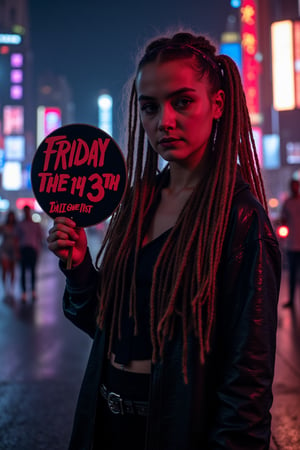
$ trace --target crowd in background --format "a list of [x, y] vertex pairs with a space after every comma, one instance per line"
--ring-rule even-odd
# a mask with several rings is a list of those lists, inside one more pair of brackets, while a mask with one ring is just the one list
[[4, 294], [4, 298], [15, 297], [16, 289], [16, 270], [19, 265], [20, 271], [20, 280], [17, 282], [20, 283], [21, 301], [25, 302], [29, 300], [35, 301], [36, 297], [36, 269], [39, 255], [43, 245], [44, 237], [41, 225], [32, 219], [32, 209], [27, 205], [25, 205], [22, 212], [22, 218], [18, 219], [16, 213], [12, 210], [8, 211], [6, 217], [0, 227], [0, 252], [1, 274]]

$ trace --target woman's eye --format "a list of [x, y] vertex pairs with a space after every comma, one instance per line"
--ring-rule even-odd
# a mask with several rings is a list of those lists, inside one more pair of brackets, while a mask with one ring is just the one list
[[147, 114], [155, 114], [157, 112], [158, 108], [158, 106], [156, 104], [152, 103], [146, 103], [141, 106], [141, 111]]
[[175, 101], [175, 107], [183, 109], [187, 107], [191, 104], [193, 100], [191, 98], [187, 98], [183, 97], [185, 98], [180, 98]]

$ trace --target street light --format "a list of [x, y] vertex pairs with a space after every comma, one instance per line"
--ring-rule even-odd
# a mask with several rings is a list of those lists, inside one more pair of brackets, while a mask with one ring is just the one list
[[109, 134], [111, 137], [112, 135], [112, 117], [113, 101], [112, 97], [108, 94], [101, 94], [98, 98], [98, 127]]

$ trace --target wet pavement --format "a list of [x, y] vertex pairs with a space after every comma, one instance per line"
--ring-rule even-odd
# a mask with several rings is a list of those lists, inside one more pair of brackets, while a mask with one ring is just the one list
[[[67, 450], [77, 396], [89, 353], [91, 342], [90, 338], [75, 328], [64, 316], [62, 312], [61, 299], [64, 287], [64, 279], [57, 267], [57, 260], [49, 251], [44, 250], [39, 261], [37, 287], [38, 299], [33, 303], [21, 304], [19, 287], [15, 286], [14, 297], [5, 297], [2, 286], [0, 286], [0, 450]], [[298, 304], [294, 311], [281, 307], [287, 298], [287, 274], [284, 270], [279, 305], [279, 319], [275, 375], [271, 450], [300, 450], [300, 285], [298, 292]], [[92, 253], [99, 247], [96, 236], [89, 237]]]
[[274, 400], [272, 410], [272, 442], [271, 449], [290, 450], [300, 450], [300, 283], [298, 283], [295, 308], [292, 310], [281, 306], [288, 300], [287, 291], [287, 271], [283, 272], [279, 304], [279, 315], [277, 339], [277, 345], [275, 369], [274, 388], [273, 386]]
[[20, 292], [17, 285], [14, 298], [4, 296], [2, 285], [0, 289], [0, 450], [67, 450], [78, 392], [87, 360], [91, 343], [91, 339], [71, 324], [63, 315], [61, 299], [64, 287], [64, 278], [57, 268], [57, 258], [46, 250], [42, 253], [38, 266], [37, 281], [37, 299], [33, 304], [30, 300], [24, 306], [20, 301]]

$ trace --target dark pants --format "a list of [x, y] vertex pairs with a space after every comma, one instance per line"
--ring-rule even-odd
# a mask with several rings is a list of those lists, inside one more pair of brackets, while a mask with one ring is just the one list
[[287, 254], [288, 259], [289, 275], [289, 300], [292, 304], [294, 301], [295, 292], [297, 280], [297, 272], [300, 267], [300, 251], [288, 251]]
[[[98, 411], [98, 422], [95, 428], [95, 437], [93, 450], [121, 450], [127, 448], [131, 450], [143, 450], [145, 447], [145, 441], [147, 417], [138, 415], [128, 414], [123, 415], [119, 414], [113, 414], [109, 409], [105, 400], [99, 394]], [[111, 365], [107, 375], [103, 381], [110, 391], [116, 392], [124, 398], [134, 400], [147, 401], [148, 397], [149, 383], [150, 375], [132, 373], [115, 369]]]
[[27, 292], [26, 291], [26, 276], [28, 270], [30, 274], [31, 286], [32, 291], [36, 290], [35, 289], [36, 273], [37, 253], [35, 249], [31, 247], [23, 247], [20, 249], [21, 257], [20, 263], [21, 265], [21, 285], [23, 293]]

